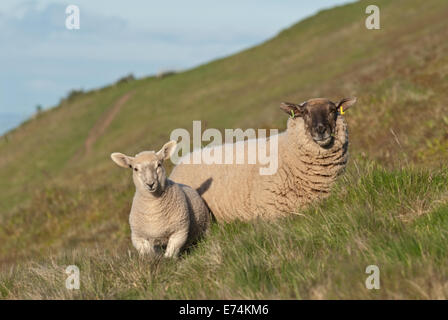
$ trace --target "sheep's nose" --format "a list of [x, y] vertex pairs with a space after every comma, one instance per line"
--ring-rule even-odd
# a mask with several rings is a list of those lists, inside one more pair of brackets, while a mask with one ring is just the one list
[[318, 124], [316, 128], [316, 131], [320, 134], [324, 133], [325, 131], [325, 126], [322, 124]]
[[147, 183], [147, 185], [150, 189], [151, 188], [154, 186], [155, 182], [151, 182], [153, 183]]

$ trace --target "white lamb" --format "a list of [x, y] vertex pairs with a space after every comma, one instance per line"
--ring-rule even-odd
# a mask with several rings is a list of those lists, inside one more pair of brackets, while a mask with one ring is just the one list
[[210, 221], [210, 212], [199, 194], [187, 185], [179, 184], [167, 179], [163, 161], [169, 158], [173, 153], [177, 145], [175, 141], [170, 141], [164, 145], [159, 152], [149, 151], [142, 152], [133, 157], [118, 153], [112, 153], [111, 158], [118, 166], [133, 169], [133, 179], [136, 189], [129, 218], [132, 242], [140, 254], [155, 255], [157, 246], [166, 246], [165, 257], [176, 257], [181, 249], [197, 240], [208, 228]]
[[[301, 104], [283, 103], [280, 108], [290, 115], [285, 132], [278, 135], [278, 171], [272, 175], [259, 175], [260, 163], [255, 164], [187, 164], [196, 157], [192, 154], [205, 150], [196, 150], [182, 159], [180, 164], [175, 167], [170, 177], [181, 183], [185, 183], [198, 190], [213, 214], [218, 221], [248, 220], [258, 216], [270, 218], [293, 213], [314, 200], [327, 196], [335, 179], [345, 168], [348, 156], [348, 135], [346, 125], [342, 115], [338, 112], [342, 107], [344, 111], [356, 103], [356, 98], [342, 100], [336, 104], [327, 99], [318, 98], [309, 100]], [[221, 149], [218, 154], [225, 154], [223, 146], [211, 147], [216, 150]], [[245, 145], [246, 155], [248, 150], [248, 141]], [[233, 148], [235, 158], [237, 148]]]

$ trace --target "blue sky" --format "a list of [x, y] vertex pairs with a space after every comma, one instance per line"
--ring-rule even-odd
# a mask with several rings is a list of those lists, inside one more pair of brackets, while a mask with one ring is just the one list
[[[107, 85], [130, 73], [138, 77], [154, 74], [162, 70], [181, 70], [190, 68], [217, 58], [229, 55], [262, 42], [300, 20], [322, 9], [349, 2], [345, 0], [317, 0], [311, 1], [283, 0], [219, 0], [166, 1], [140, 0], [129, 1], [83, 0], [74, 1], [36, 0], [1, 0], [0, 5], [0, 134], [13, 127], [34, 113], [38, 104], [46, 108], [57, 105], [61, 97], [65, 96], [70, 89], [90, 89]], [[65, 26], [65, 8], [71, 4], [77, 5], [80, 10], [80, 30], [67, 30]]]

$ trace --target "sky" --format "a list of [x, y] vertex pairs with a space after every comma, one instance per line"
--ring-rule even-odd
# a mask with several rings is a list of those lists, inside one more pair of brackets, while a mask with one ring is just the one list
[[[131, 73], [138, 77], [148, 76], [166, 70], [185, 70], [218, 58], [233, 54], [272, 38], [282, 30], [323, 9], [350, 2], [346, 0], [312, 0], [308, 1], [288, 0], [193, 0], [189, 1], [173, 0], [169, 1], [137, 0], [119, 1], [93, 0], [0, 0], [0, 134], [4, 133], [35, 113], [37, 104], [46, 109], [54, 106], [72, 89], [87, 90], [105, 86]], [[66, 10], [67, 5], [77, 5], [80, 11], [80, 27], [77, 31], [67, 29], [65, 23], [67, 17]]]

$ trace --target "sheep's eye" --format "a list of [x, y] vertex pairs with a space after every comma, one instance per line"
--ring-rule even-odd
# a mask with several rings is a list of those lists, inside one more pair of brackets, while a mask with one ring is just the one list
[[134, 171], [138, 171], [138, 169], [136, 168], [134, 168]]
[[161, 163], [160, 161], [157, 165], [157, 167], [161, 167]]

